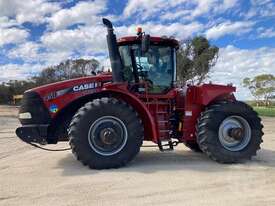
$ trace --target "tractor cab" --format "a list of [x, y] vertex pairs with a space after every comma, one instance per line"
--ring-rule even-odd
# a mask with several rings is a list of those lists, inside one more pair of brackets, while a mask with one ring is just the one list
[[107, 28], [108, 34], [106, 35], [112, 71], [112, 82], [117, 83], [128, 82], [130, 91], [133, 92], [158, 94], [162, 93], [166, 93], [172, 88], [176, 78], [176, 50], [178, 47], [178, 43], [175, 39], [162, 37], [151, 37], [142, 32], [141, 28], [138, 29], [137, 36], [131, 36], [122, 38], [117, 40], [112, 23], [107, 19], [103, 19], [103, 23]]
[[132, 90], [136, 90], [138, 92], [143, 92], [155, 94], [158, 93], [167, 93], [173, 86], [176, 79], [176, 50], [178, 47], [178, 42], [174, 39], [167, 38], [163, 37], [151, 37], [142, 32], [140, 27], [138, 30], [137, 36], [124, 37], [118, 40], [118, 46], [123, 68], [122, 72], [124, 81], [128, 82]]

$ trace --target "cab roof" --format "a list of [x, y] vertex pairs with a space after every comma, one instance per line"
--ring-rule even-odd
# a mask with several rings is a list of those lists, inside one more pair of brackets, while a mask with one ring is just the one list
[[[164, 37], [157, 37], [151, 36], [150, 39], [150, 43], [154, 45], [158, 45], [169, 46], [176, 48], [177, 50], [179, 46], [179, 42], [176, 39]], [[141, 37], [139, 36], [128, 36], [120, 38], [117, 41], [119, 46], [122, 45], [136, 44], [140, 44], [141, 42]]]

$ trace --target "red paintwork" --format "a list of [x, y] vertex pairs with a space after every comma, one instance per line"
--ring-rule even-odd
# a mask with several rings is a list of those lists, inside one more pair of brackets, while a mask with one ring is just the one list
[[203, 84], [205, 85], [197, 86], [189, 86], [186, 91], [184, 109], [182, 110], [185, 114], [189, 112], [189, 111], [192, 112], [192, 116], [184, 115], [183, 124], [183, 140], [186, 141], [196, 141], [195, 126], [197, 124], [197, 120], [201, 112], [204, 110], [205, 106], [206, 106], [212, 102], [223, 99], [235, 99], [234, 95], [233, 97], [233, 92], [235, 92], [237, 88], [230, 86], [219, 85], [209, 84]]
[[[102, 74], [102, 75], [79, 78], [64, 81], [50, 84], [32, 89], [33, 90], [37, 92], [44, 100], [45, 106], [49, 109], [50, 105], [55, 104], [58, 106], [58, 110], [60, 111], [69, 104], [75, 100], [83, 96], [84, 95], [89, 95], [90, 93], [94, 93], [101, 92], [102, 88], [98, 88], [93, 90], [86, 90], [82, 92], [78, 92], [66, 94], [51, 100], [45, 100], [46, 96], [55, 91], [61, 90], [66, 88], [70, 88], [77, 85], [82, 84], [93, 82], [104, 82], [111, 81], [112, 77], [111, 74]], [[59, 112], [55, 113], [50, 113], [51, 117], [54, 118], [58, 113]]]
[[[172, 46], [172, 47], [177, 48], [179, 47], [179, 43], [176, 39], [168, 38], [157, 37], [151, 36], [150, 39], [151, 43], [155, 44], [156, 45], [160, 44]], [[136, 43], [140, 43], [141, 39], [139, 36], [129, 36], [127, 37], [123, 37], [119, 39], [118, 40], [118, 45], [127, 45]]]
[[[185, 93], [179, 88], [172, 89], [165, 94], [150, 94], [146, 93], [142, 94], [136, 93], [130, 93], [128, 90], [128, 84], [111, 83], [111, 74], [103, 74], [101, 75], [88, 77], [69, 80], [40, 87], [34, 89], [44, 100], [45, 105], [48, 109], [53, 104], [58, 105], [58, 112], [50, 114], [53, 119], [59, 114], [59, 112], [74, 101], [82, 97], [97, 93], [108, 94], [125, 101], [129, 104], [133, 106], [143, 121], [145, 132], [145, 140], [152, 141], [156, 143], [160, 140], [168, 139], [170, 126], [168, 122], [173, 108], [183, 114], [181, 120], [183, 126], [181, 130], [181, 135], [178, 139], [183, 142], [188, 141], [195, 141], [195, 127], [197, 119], [200, 114], [208, 104], [220, 98], [226, 99], [233, 98], [232, 94], [235, 90], [235, 88], [231, 86], [227, 86], [207, 84], [200, 86], [188, 86]], [[104, 82], [98, 88], [65, 94], [53, 99], [49, 100], [46, 99], [49, 94], [56, 91], [74, 87], [76, 85], [80, 85], [92, 82]], [[190, 112], [192, 112], [192, 116], [185, 115], [185, 112]]]
[[110, 92], [117, 97], [124, 100], [124, 101], [133, 106], [140, 116], [144, 123], [145, 140], [151, 140], [157, 143], [158, 137], [158, 128], [155, 121], [154, 117], [151, 113], [151, 112], [142, 101], [138, 96], [128, 92], [127, 85], [125, 84], [108, 84], [104, 89], [105, 92]]

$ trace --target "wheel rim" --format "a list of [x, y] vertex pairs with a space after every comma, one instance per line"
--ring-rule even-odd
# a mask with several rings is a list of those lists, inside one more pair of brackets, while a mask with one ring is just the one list
[[228, 150], [231, 151], [240, 151], [246, 147], [249, 143], [251, 139], [251, 128], [247, 120], [240, 116], [230, 116], [223, 120], [223, 121], [219, 127], [219, 140], [223, 147]]
[[104, 156], [108, 156], [116, 154], [121, 151], [126, 144], [128, 136], [127, 129], [124, 123], [119, 119], [113, 116], [105, 116], [96, 120], [90, 127], [88, 135], [88, 139], [90, 147], [97, 153]]

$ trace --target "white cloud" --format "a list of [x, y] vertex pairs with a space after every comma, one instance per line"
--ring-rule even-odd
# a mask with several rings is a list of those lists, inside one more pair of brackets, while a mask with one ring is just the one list
[[123, 13], [125, 17], [129, 17], [133, 14], [138, 12], [142, 13], [143, 18], [146, 18], [156, 12], [157, 12], [166, 7], [169, 5], [169, 1], [159, 0], [149, 0], [151, 1], [145, 0], [129, 0], [126, 7], [125, 8]]
[[50, 49], [45, 47], [43, 44], [34, 42], [26, 42], [21, 44], [7, 52], [7, 56], [11, 59], [21, 59], [26, 64], [32, 64], [43, 65], [43, 67], [54, 65], [59, 63], [69, 58], [73, 57], [73, 51], [69, 51], [69, 50], [65, 51], [51, 50]]
[[196, 17], [209, 12], [214, 5], [216, 1], [214, 0], [199, 0], [201, 1], [197, 1], [197, 6], [191, 14], [192, 17]]
[[271, 0], [251, 0], [251, 5], [248, 11], [249, 12], [243, 13], [243, 16], [247, 19], [254, 18], [256, 19], [268, 17], [274, 17], [275, 15], [275, 2]]
[[62, 30], [51, 32], [49, 32], [42, 36], [41, 40], [44, 46], [49, 49], [51, 50], [58, 51], [77, 51], [81, 53], [88, 51], [91, 51], [98, 52], [105, 48], [105, 35], [104, 35], [106, 32], [104, 27], [102, 26], [93, 26], [89, 27], [82, 27], [77, 29], [71, 30]]
[[159, 17], [163, 20], [174, 20], [179, 18], [183, 18], [184, 17], [185, 19], [190, 17], [187, 16], [189, 16], [192, 11], [193, 10], [184, 10], [180, 9], [174, 12], [167, 12], [165, 13], [161, 16]]
[[161, 19], [172, 20], [177, 19], [181, 21], [187, 20], [191, 20], [197, 17], [205, 15], [212, 16], [216, 14], [219, 14], [228, 10], [232, 8], [237, 5], [238, 0], [196, 0], [192, 1], [184, 0], [176, 0], [172, 1], [162, 0], [149, 0], [151, 1], [143, 0], [129, 0], [124, 10], [123, 14], [125, 18], [129, 18], [134, 15], [144, 20], [150, 17], [154, 16], [156, 17], [160, 15]]
[[268, 29], [261, 31], [260, 32], [259, 37], [262, 38], [270, 38], [275, 37], [275, 30], [271, 28], [268, 28]]
[[35, 75], [39, 72], [41, 71], [42, 67], [41, 65], [23, 64], [23, 65], [14, 64], [10, 63], [12, 64], [0, 65], [0, 71], [1, 75], [0, 78], [0, 82], [6, 82], [10, 80], [24, 80], [30, 77]]
[[269, 48], [265, 47], [253, 50], [240, 49], [230, 45], [226, 47], [221, 49], [220, 50], [219, 58], [216, 65], [211, 73], [211, 80], [216, 83], [226, 84], [229, 83], [233, 83], [237, 88], [237, 97], [242, 100], [251, 99], [252, 97], [249, 92], [246, 88], [242, 87], [242, 80], [246, 77], [253, 77], [260, 74], [269, 73], [275, 75], [275, 48]]
[[29, 34], [26, 30], [15, 28], [1, 28], [0, 26], [0, 47], [6, 44], [12, 43], [14, 44], [22, 42], [26, 40], [29, 35]]
[[5, 16], [1, 17], [0, 15], [0, 28], [7, 28], [15, 26], [16, 26], [20, 25], [14, 20], [8, 18], [8, 17]]
[[216, 10], [219, 10], [224, 11], [232, 8], [236, 6], [238, 2], [238, 0], [223, 0]]
[[33, 42], [28, 42], [24, 43], [15, 48], [11, 49], [8, 53], [8, 57], [13, 59], [15, 58], [19, 58], [24, 60], [24, 62], [28, 62], [27, 63], [39, 61], [38, 56], [39, 58], [39, 48], [40, 48], [38, 44]]
[[[61, 30], [49, 32], [45, 33], [41, 38], [42, 45], [49, 51], [69, 52], [71, 55], [75, 52], [79, 53], [79, 55], [93, 55], [97, 53], [107, 53], [106, 40], [106, 30], [103, 26], [97, 25], [92, 26], [83, 26], [73, 30]], [[188, 24], [173, 23], [168, 25], [156, 24], [152, 22], [147, 23], [142, 25], [134, 25], [127, 26], [115, 27], [115, 31], [118, 37], [123, 36], [132, 35], [136, 35], [136, 30], [137, 26], [141, 26], [146, 33], [157, 36], [167, 35], [168, 36], [174, 36], [182, 40], [189, 37], [195, 33], [201, 31], [204, 25], [195, 22]]]
[[162, 24], [156, 24], [153, 22], [148, 22], [148, 23], [137, 25], [124, 26], [116, 28], [116, 30], [118, 34], [118, 36], [135, 35], [136, 29], [139, 26], [141, 26], [144, 32], [153, 36], [173, 36], [177, 38], [179, 40], [183, 40], [190, 37], [194, 34], [199, 32], [203, 30], [203, 25], [197, 22], [195, 22], [188, 24], [174, 23], [166, 25]]
[[45, 1], [47, 0], [13, 0], [12, 1], [6, 0], [5, 0], [1, 0], [0, 3], [0, 17], [2, 16], [6, 16], [11, 18], [15, 18], [16, 21], [21, 24], [25, 22], [28, 22], [41, 23], [45, 21], [45, 16], [50, 14], [60, 9], [59, 4]]
[[221, 37], [229, 34], [240, 35], [248, 32], [251, 31], [254, 24], [254, 22], [246, 21], [241, 22], [243, 21], [233, 22], [228, 21], [221, 23], [212, 27], [206, 31], [206, 37], [209, 39], [217, 39]]
[[66, 9], [63, 9], [55, 13], [50, 17], [48, 19], [49, 24], [50, 28], [55, 30], [60, 29], [66, 29], [68, 26], [76, 24], [83, 23], [90, 25], [91, 24], [101, 23], [101, 19], [98, 15], [102, 13], [106, 8], [106, 1], [104, 0], [94, 0], [96, 1], [83, 2], [77, 3], [74, 7]]
[[26, 64], [40, 65], [44, 67], [53, 65], [58, 64], [63, 61], [74, 57], [74, 51], [72, 50], [52, 50], [48, 48], [46, 48], [44, 44], [32, 42], [25, 42], [12, 49], [7, 52], [7, 56], [11, 59], [20, 59]]

